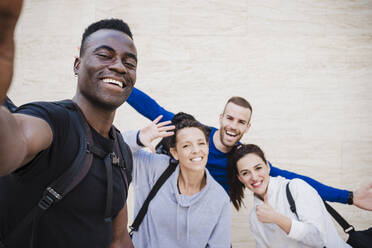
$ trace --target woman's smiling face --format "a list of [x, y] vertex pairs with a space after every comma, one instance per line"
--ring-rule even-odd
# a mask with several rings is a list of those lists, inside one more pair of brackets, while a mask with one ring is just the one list
[[171, 149], [172, 155], [179, 161], [181, 168], [194, 171], [200, 170], [204, 171], [207, 161], [208, 157], [208, 153], [209, 147], [205, 135], [199, 128], [193, 127], [189, 127], [179, 130], [176, 134], [176, 147]]
[[269, 181], [269, 177], [270, 169], [269, 165], [264, 162], [261, 157], [258, 156], [254, 153], [249, 153], [237, 161], [238, 178], [245, 186], [255, 194], [259, 196], [263, 199], [267, 191]]

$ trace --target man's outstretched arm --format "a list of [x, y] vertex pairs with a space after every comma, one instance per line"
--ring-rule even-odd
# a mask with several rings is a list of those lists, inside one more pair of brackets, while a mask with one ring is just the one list
[[21, 10], [22, 4], [22, 0], [2, 0], [0, 3], [0, 105], [2, 104], [5, 98], [8, 89], [11, 83], [13, 74], [14, 56], [15, 49], [14, 46], [14, 37], [15, 27]]
[[[48, 124], [44, 121], [35, 117], [18, 114], [12, 114], [4, 107], [0, 106], [0, 176], [6, 175], [12, 172], [28, 162], [42, 150], [46, 148], [51, 144], [53, 135], [51, 129]], [[12, 80], [14, 65], [14, 32], [22, 4], [22, 0], [1, 0], [0, 3], [0, 101], [1, 105], [6, 97], [6, 94]]]
[[156, 119], [160, 114], [164, 117], [160, 121], [165, 121], [172, 120], [174, 113], [168, 111], [159, 105], [156, 101], [146, 94], [140, 90], [134, 87], [130, 95], [127, 100], [128, 104], [132, 106], [135, 110], [145, 117], [151, 120], [152, 121]]
[[312, 186], [316, 190], [323, 200], [334, 202], [345, 203], [343, 204], [347, 203], [347, 201], [349, 192], [350, 191], [337, 189], [323, 184], [309, 177], [298, 174], [285, 170], [280, 169], [275, 167], [270, 164], [271, 169], [270, 174], [272, 176], [281, 176], [286, 178], [289, 179], [299, 178], [305, 181]]
[[309, 177], [301, 175], [288, 171], [277, 168], [273, 166], [269, 163], [271, 168], [270, 175], [275, 177], [276, 176], [280, 176], [284, 177], [288, 179], [299, 178], [305, 181], [309, 184], [316, 190], [323, 200], [327, 201], [336, 202], [347, 204], [352, 204], [362, 209], [368, 210], [372, 210], [372, 193], [371, 191], [372, 187], [372, 183], [367, 184], [363, 185], [358, 189], [354, 192], [335, 188], [325, 185]]

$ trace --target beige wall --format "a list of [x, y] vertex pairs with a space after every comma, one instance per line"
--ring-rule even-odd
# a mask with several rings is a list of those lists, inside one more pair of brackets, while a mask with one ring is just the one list
[[[245, 96], [252, 104], [254, 109], [252, 128], [243, 140], [261, 145], [274, 165], [311, 176], [329, 185], [351, 190], [372, 177], [372, 1], [320, 0], [316, 1], [240, 0], [229, 1], [225, 0], [109, 0], [68, 0], [64, 1], [44, 0], [26, 0], [17, 34], [17, 51], [15, 79], [9, 94], [18, 104], [36, 100], [52, 100], [71, 97], [74, 93], [76, 80], [73, 76], [72, 67], [83, 29], [92, 22], [106, 17], [119, 17], [130, 23], [139, 55], [138, 79], [136, 86], [146, 91], [171, 111], [183, 111], [192, 113], [204, 123], [217, 126], [219, 114], [228, 98], [233, 95]], [[248, 227], [248, 209], [233, 215], [233, 247], [253, 247]], [[118, 112], [115, 124], [123, 130], [140, 127], [148, 122], [125, 104]], [[372, 224], [372, 213], [349, 206], [334, 204], [357, 228], [366, 228]], [[250, 206], [251, 198], [248, 197], [246, 206]]]

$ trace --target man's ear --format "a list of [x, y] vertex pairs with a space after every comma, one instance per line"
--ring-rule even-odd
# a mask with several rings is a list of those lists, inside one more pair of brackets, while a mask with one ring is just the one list
[[219, 121], [221, 122], [223, 118], [223, 116], [224, 114], [222, 112], [219, 116]]
[[176, 149], [173, 147], [171, 147], [170, 150], [170, 152], [174, 159], [178, 160], [178, 155]]
[[81, 61], [79, 57], [76, 57], [74, 63], [74, 68], [73, 66], [74, 74], [77, 75], [78, 75], [79, 70]]
[[245, 131], [243, 132], [246, 133], [249, 131], [249, 130], [251, 126], [251, 125], [250, 121], [247, 125], [247, 127]]

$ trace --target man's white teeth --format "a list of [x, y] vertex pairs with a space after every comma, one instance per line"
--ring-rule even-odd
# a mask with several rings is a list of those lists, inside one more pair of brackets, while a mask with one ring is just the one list
[[238, 134], [228, 131], [226, 131], [227, 134], [231, 136], [236, 136]]
[[105, 78], [104, 80], [103, 78], [103, 82], [113, 84], [118, 86], [122, 88], [123, 88], [123, 83], [119, 81], [109, 78]]
[[198, 162], [202, 160], [202, 158], [200, 157], [195, 158], [191, 159], [191, 161], [196, 162]]

